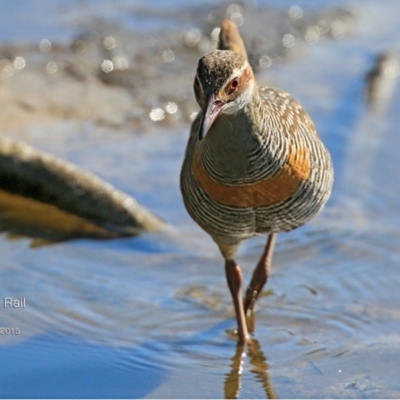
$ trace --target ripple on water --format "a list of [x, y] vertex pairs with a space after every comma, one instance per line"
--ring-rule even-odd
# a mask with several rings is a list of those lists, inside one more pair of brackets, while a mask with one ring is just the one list
[[[190, 381], [200, 369], [205, 378], [223, 380], [237, 373], [233, 365], [242, 365], [246, 371], [259, 370], [254, 365], [261, 355], [283, 374], [288, 364], [317, 371], [351, 361], [359, 349], [368, 349], [374, 337], [393, 339], [390, 334], [400, 322], [400, 301], [388, 295], [398, 289], [398, 279], [393, 272], [400, 258], [390, 232], [363, 229], [369, 224], [350, 226], [340, 217], [329, 223], [323, 218], [300, 231], [280, 236], [270, 281], [260, 300], [255, 318], [254, 336], [262, 345], [260, 350], [243, 358], [235, 356], [235, 346], [228, 333], [235, 325], [229, 292], [225, 282], [221, 258], [213, 243], [175, 231], [156, 246], [152, 238], [128, 239], [101, 243], [83, 241], [36, 249], [34, 258], [28, 261], [16, 250], [26, 245], [21, 242], [8, 242], [10, 250], [1, 270], [2, 285], [7, 295], [17, 297], [23, 292], [31, 306], [23, 313], [7, 313], [3, 322], [9, 324], [23, 324], [33, 337], [52, 330], [98, 345], [122, 350], [123, 354], [113, 367], [118, 370], [167, 371], [176, 378], [183, 370]], [[239, 258], [247, 281], [265, 240], [261, 238], [245, 243]], [[247, 385], [261, 377], [248, 372], [242, 379]], [[179, 248], [195, 248], [192, 253]], [[153, 244], [148, 252], [146, 240]], [[389, 257], [386, 249], [392, 249]], [[200, 240], [201, 246], [194, 245]]]
[[[99, 397], [115, 394], [127, 397], [181, 397], [197, 395], [213, 397], [236, 394], [242, 378], [244, 397], [258, 397], [272, 392], [268, 372], [285, 397], [373, 397], [394, 395], [384, 387], [398, 388], [399, 329], [400, 325], [398, 222], [398, 114], [396, 97], [386, 122], [377, 128], [360, 114], [361, 100], [347, 90], [361, 87], [364, 61], [383, 44], [393, 47], [398, 25], [392, 10], [366, 0], [360, 20], [364, 30], [342, 42], [321, 40], [308, 48], [310, 28], [319, 22], [327, 28], [324, 14], [310, 14], [306, 7], [293, 32], [281, 32], [283, 12], [266, 8], [262, 14], [253, 8], [254, 24], [242, 24], [251, 34], [268, 25], [279, 46], [268, 51], [271, 42], [257, 36], [252, 57], [269, 61], [260, 82], [270, 80], [298, 95], [309, 107], [332, 154], [337, 174], [333, 198], [322, 214], [302, 229], [279, 236], [271, 278], [259, 302], [255, 319], [249, 321], [256, 339], [243, 355], [237, 351], [231, 334], [235, 324], [229, 291], [225, 281], [222, 259], [212, 241], [190, 223], [179, 196], [178, 177], [191, 113], [196, 111], [191, 87], [194, 71], [186, 67], [195, 64], [202, 49], [183, 47], [176, 33], [144, 36], [122, 30], [123, 55], [144, 66], [144, 90], [140, 74], [129, 83], [136, 96], [124, 93], [125, 73], [115, 75], [114, 97], [96, 75], [69, 80], [63, 89], [86, 88], [84, 81], [94, 85], [85, 106], [73, 97], [55, 95], [46, 101], [39, 90], [38, 110], [47, 116], [56, 100], [61, 114], [95, 122], [78, 124], [75, 120], [37, 128], [21, 135], [48, 150], [97, 172], [180, 227], [164, 236], [147, 236], [103, 242], [75, 241], [30, 250], [27, 240], [10, 241], [3, 235], [0, 245], [3, 254], [0, 268], [1, 296], [26, 297], [28, 306], [23, 312], [8, 310], [0, 315], [1, 326], [21, 326], [20, 337], [0, 336], [1, 356], [10, 366], [0, 377], [3, 395], [7, 385], [22, 386], [16, 379], [23, 372], [28, 385], [35, 382], [39, 397], [60, 393], [43, 391], [49, 381], [61, 383], [62, 395], [73, 397], [72, 388], [99, 387], [99, 392], [80, 392]], [[266, 239], [245, 242], [238, 259], [248, 280]], [[292, 64], [275, 65], [290, 54], [282, 42], [282, 37], [287, 34], [304, 43], [312, 59], [298, 59]], [[32, 77], [32, 69], [23, 68], [3, 88], [14, 87], [16, 98], [25, 92], [18, 89]], [[30, 99], [17, 102], [16, 116], [36, 115]], [[225, 8], [209, 14], [210, 32]], [[114, 35], [107, 24], [100, 24], [100, 34]], [[173, 53], [173, 61], [160, 64], [156, 60]], [[178, 72], [172, 81], [179, 91], [171, 97], [172, 71]], [[100, 66], [97, 52], [88, 64]], [[139, 381], [144, 383], [144, 392], [133, 391]], [[163, 118], [149, 119], [155, 109]], [[206, 29], [200, 32], [199, 45], [206, 37]], [[102, 95], [109, 100], [98, 108]], [[189, 14], [201, 20], [206, 14]], [[95, 40], [88, 34], [86, 46]], [[57, 101], [63, 98], [70, 100], [65, 105]], [[60, 69], [52, 78], [61, 79]], [[377, 29], [384, 20], [386, 30]], [[132, 135], [133, 130], [147, 135]], [[175, 21], [183, 14], [178, 10]]]

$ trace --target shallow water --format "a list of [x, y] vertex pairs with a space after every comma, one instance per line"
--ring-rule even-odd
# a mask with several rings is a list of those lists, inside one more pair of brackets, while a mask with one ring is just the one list
[[[195, 65], [178, 64], [168, 71], [169, 83], [150, 86], [146, 113], [131, 124], [114, 115], [117, 124], [92, 119], [58, 118], [2, 133], [21, 139], [97, 173], [167, 220], [170, 226], [166, 233], [104, 241], [81, 239], [32, 247], [33, 239], [4, 233], [0, 236], [0, 298], [26, 299], [26, 308], [0, 308], [0, 327], [19, 328], [19, 334], [0, 334], [0, 356], [3, 366], [0, 376], [0, 397], [132, 397], [147, 398], [286, 397], [379, 398], [400, 397], [398, 371], [400, 364], [400, 248], [400, 192], [398, 180], [400, 137], [398, 108], [400, 93], [398, 87], [381, 115], [367, 112], [363, 95], [363, 80], [376, 55], [386, 50], [399, 52], [400, 10], [399, 2], [345, 1], [338, 4], [355, 16], [354, 30], [339, 40], [324, 38], [314, 45], [300, 47], [299, 53], [258, 72], [259, 83], [268, 82], [291, 92], [305, 104], [333, 157], [336, 174], [333, 196], [324, 211], [305, 227], [279, 237], [270, 281], [259, 303], [254, 323], [254, 342], [244, 355], [238, 353], [229, 333], [235, 325], [229, 292], [225, 282], [222, 259], [212, 241], [191, 221], [184, 209], [178, 189], [178, 176], [188, 133], [188, 117], [153, 122], [147, 117], [153, 106], [169, 100], [160, 95], [181, 81], [190, 89]], [[80, 14], [72, 1], [61, 1], [50, 13], [55, 17], [36, 36], [13, 32], [6, 21], [0, 38], [25, 42], [36, 41], [45, 36], [67, 42], [82, 30], [82, 24], [99, 15], [114, 24], [119, 18], [130, 29], [150, 30], [156, 39], [159, 28], [174, 30], [181, 2], [171, 2], [169, 17], [162, 22], [156, 12], [142, 12], [148, 22], [136, 27], [135, 10], [142, 10], [141, 3], [121, 1], [110, 10], [110, 2], [103, 1], [97, 9], [88, 1]], [[264, 237], [244, 243], [239, 258], [247, 280], [263, 247]], [[32, 13], [26, 32], [43, 19], [43, 2], [24, 12], [9, 1], [16, 19]], [[262, 2], [261, 7], [271, 7], [271, 13], [287, 9], [291, 2]], [[201, 27], [199, 13], [209, 14], [208, 4], [193, 11]], [[313, 16], [315, 3], [297, 2]], [[189, 95], [187, 113], [197, 110]], [[190, 27], [190, 17], [182, 17], [184, 28]], [[242, 30], [252, 30], [247, 18]], [[190, 62], [199, 57], [195, 52]], [[139, 127], [147, 128], [143, 135]]]

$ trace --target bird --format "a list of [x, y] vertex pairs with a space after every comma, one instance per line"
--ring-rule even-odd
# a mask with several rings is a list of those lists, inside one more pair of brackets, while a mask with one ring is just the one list
[[[245, 52], [226, 36], [228, 30], [221, 28], [219, 48], [201, 57], [198, 64], [193, 85], [195, 97], [200, 110], [192, 123], [180, 175], [180, 187], [185, 207], [192, 218], [216, 243], [225, 261], [225, 273], [236, 316], [238, 345], [245, 345], [250, 339], [245, 316], [253, 312], [256, 301], [269, 277], [277, 233], [290, 231], [306, 223], [322, 209], [330, 197], [334, 175], [332, 160], [329, 152], [319, 137], [310, 116], [299, 102], [286, 92], [269, 86], [259, 87]], [[242, 241], [260, 235], [267, 235], [267, 241], [243, 298], [243, 274], [236, 260], [237, 251]], [[228, 34], [234, 37], [235, 31], [230, 24]]]

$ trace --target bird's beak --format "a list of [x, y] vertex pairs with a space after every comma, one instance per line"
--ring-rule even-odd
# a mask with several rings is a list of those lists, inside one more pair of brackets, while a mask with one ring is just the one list
[[199, 135], [200, 140], [202, 140], [209, 130], [216, 119], [223, 109], [226, 104], [225, 102], [216, 98], [214, 94], [212, 94], [208, 97], [206, 110], [203, 116], [200, 129]]

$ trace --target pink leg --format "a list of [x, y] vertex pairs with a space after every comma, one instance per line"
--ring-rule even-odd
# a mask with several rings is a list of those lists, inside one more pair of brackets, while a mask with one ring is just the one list
[[244, 301], [244, 310], [245, 314], [253, 311], [254, 305], [258, 297], [269, 276], [271, 266], [272, 256], [276, 239], [276, 233], [271, 233], [268, 237], [266, 245], [263, 253], [255, 269], [250, 283], [247, 289], [246, 294]]
[[242, 285], [243, 279], [240, 267], [235, 261], [231, 259], [232, 260], [226, 260], [225, 267], [226, 276], [229, 288], [232, 296], [238, 327], [239, 345], [244, 345], [246, 342], [248, 337], [248, 333], [245, 314], [243, 306], [242, 293]]

